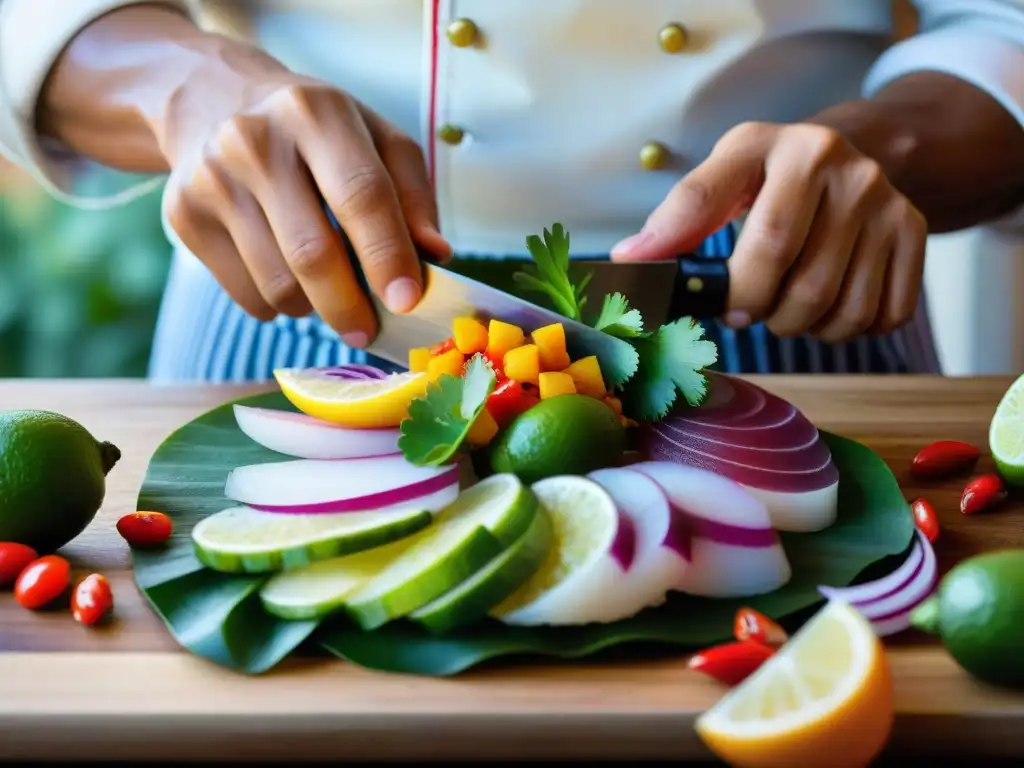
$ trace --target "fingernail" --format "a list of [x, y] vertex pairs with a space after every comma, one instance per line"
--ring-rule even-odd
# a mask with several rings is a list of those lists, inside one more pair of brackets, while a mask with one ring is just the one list
[[347, 347], [361, 349], [368, 345], [368, 335], [362, 332], [352, 332], [341, 335], [341, 337]]
[[620, 255], [627, 256], [648, 242], [653, 239], [653, 234], [646, 231], [642, 231], [625, 239], [616, 244], [611, 250], [611, 254], [616, 256]]
[[751, 315], [745, 311], [733, 310], [726, 313], [723, 319], [724, 323], [729, 327], [733, 329], [742, 329], [748, 327], [751, 323]]
[[407, 312], [413, 308], [421, 297], [421, 290], [419, 286], [411, 277], [401, 277], [391, 282], [387, 287], [385, 293], [385, 302], [391, 311], [399, 314]]

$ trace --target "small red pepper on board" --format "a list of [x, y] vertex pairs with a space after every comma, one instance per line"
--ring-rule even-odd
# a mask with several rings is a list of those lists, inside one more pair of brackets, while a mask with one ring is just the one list
[[0, 542], [0, 588], [8, 587], [14, 584], [19, 576], [29, 564], [39, 557], [38, 553], [32, 547], [16, 542]]
[[940, 528], [937, 514], [931, 503], [922, 498], [917, 498], [911, 504], [911, 508], [914, 520], [917, 527], [926, 537], [931, 542], [935, 542], [939, 536]]
[[942, 440], [931, 443], [920, 450], [912, 460], [911, 469], [911, 475], [922, 478], [937, 478], [971, 468], [975, 465], [980, 456], [979, 450], [971, 444], [962, 441], [950, 440]]
[[173, 527], [171, 520], [167, 515], [159, 512], [152, 512], [138, 511], [126, 515], [119, 519], [116, 525], [117, 530], [130, 546], [143, 548], [162, 544], [171, 536]]
[[712, 647], [693, 655], [687, 664], [689, 668], [707, 675], [726, 685], [736, 686], [750, 675], [775, 653], [775, 648], [753, 640], [745, 640]]
[[60, 597], [69, 586], [71, 570], [69, 562], [58, 555], [49, 555], [37, 559], [28, 565], [20, 574], [15, 585], [14, 594], [16, 602], [26, 609], [35, 610], [43, 607]]
[[113, 606], [113, 597], [111, 588], [107, 579], [102, 575], [93, 573], [87, 576], [77, 584], [72, 594], [71, 601], [71, 611], [75, 620], [86, 625], [94, 625], [108, 613]]
[[750, 608], [742, 608], [737, 611], [734, 621], [734, 635], [737, 641], [752, 640], [769, 646], [776, 647], [782, 646], [788, 639], [788, 635], [780, 625], [770, 618]]
[[517, 416], [539, 402], [539, 398], [527, 392], [519, 382], [506, 379], [497, 385], [487, 400], [486, 409], [495, 420], [499, 427], [504, 427]]
[[961, 498], [960, 510], [962, 514], [967, 515], [975, 514], [992, 506], [1006, 498], [1007, 492], [1002, 479], [998, 474], [990, 473], [976, 478], [966, 485]]

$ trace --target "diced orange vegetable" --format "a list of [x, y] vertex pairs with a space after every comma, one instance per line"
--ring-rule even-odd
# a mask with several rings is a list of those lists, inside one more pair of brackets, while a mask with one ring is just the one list
[[460, 317], [453, 320], [453, 335], [455, 347], [466, 356], [485, 351], [488, 345], [488, 332], [484, 325], [472, 317]]
[[455, 349], [454, 339], [450, 336], [449, 338], [430, 347], [429, 352], [431, 356], [438, 356]]
[[466, 360], [464, 355], [456, 349], [452, 349], [437, 356], [432, 358], [429, 363], [427, 371], [428, 375], [432, 378], [436, 378], [442, 374], [450, 374], [456, 376], [462, 376]]
[[544, 371], [561, 371], [569, 366], [571, 361], [566, 350], [566, 341], [564, 327], [561, 323], [556, 323], [534, 330], [532, 334], [532, 339], [539, 349], [541, 366]]
[[537, 384], [540, 371], [540, 364], [539, 351], [536, 345], [529, 344], [510, 350], [504, 355], [503, 368], [506, 377], [518, 382]]
[[597, 356], [589, 356], [572, 363], [563, 371], [572, 378], [579, 393], [598, 398], [603, 398], [607, 392]]
[[488, 355], [502, 360], [507, 352], [522, 345], [525, 339], [523, 331], [519, 327], [496, 320], [491, 320], [488, 329], [488, 343], [486, 351]]
[[468, 431], [466, 438], [467, 442], [471, 445], [479, 447], [488, 445], [495, 436], [499, 430], [499, 425], [491, 414], [484, 408]]
[[429, 348], [415, 348], [410, 350], [409, 355], [409, 368], [410, 372], [417, 373], [425, 372], [427, 369], [432, 357]]
[[610, 395], [606, 395], [603, 400], [615, 414], [617, 416], [622, 416], [623, 412], [622, 404], [620, 399]]
[[540, 396], [542, 400], [566, 394], [576, 394], [576, 388], [572, 377], [565, 373], [561, 372], [544, 372], [539, 375], [539, 382]]

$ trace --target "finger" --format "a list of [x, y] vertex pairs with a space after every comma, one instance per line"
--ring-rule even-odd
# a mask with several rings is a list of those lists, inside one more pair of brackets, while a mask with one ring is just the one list
[[196, 194], [182, 190], [167, 193], [167, 219], [184, 246], [204, 264], [213, 277], [233, 301], [248, 314], [264, 323], [271, 320], [278, 314], [263, 298], [240, 256], [232, 238], [218, 217], [207, 212], [196, 200]]
[[771, 144], [767, 128], [729, 132], [716, 146], [707, 159], [676, 184], [665, 199], [649, 216], [641, 232], [615, 245], [610, 254], [615, 261], [648, 261], [668, 259], [695, 249], [710, 235], [730, 221], [748, 205], [762, 182], [764, 171], [764, 159]]
[[927, 223], [923, 216], [906, 199], [900, 198], [900, 202], [892, 215], [897, 219], [895, 240], [889, 278], [886, 284], [886, 291], [878, 321], [871, 330], [877, 333], [888, 333], [902, 326], [912, 318], [919, 302], [923, 275], [927, 236]]
[[300, 137], [300, 150], [319, 188], [361, 263], [369, 286], [393, 313], [403, 313], [413, 309], [422, 296], [422, 269], [413, 245], [395, 189], [367, 128], [355, 107], [348, 110], [334, 110], [326, 116], [320, 131]]
[[888, 229], [877, 225], [863, 230], [857, 242], [839, 294], [833, 308], [811, 332], [814, 337], [831, 344], [847, 341], [863, 334], [872, 326], [878, 316], [885, 289], [888, 265], [891, 259], [893, 240]]
[[[788, 272], [806, 247], [808, 238], [816, 218], [826, 205], [823, 196], [826, 180], [819, 174], [799, 141], [786, 141], [771, 152], [765, 163], [765, 180], [750, 210], [729, 262], [730, 290], [728, 310], [724, 319], [729, 326], [740, 328], [761, 320], [778, 304], [778, 293]], [[809, 262], [803, 269], [808, 270], [812, 266]], [[817, 267], [812, 276], [817, 278]]]
[[[861, 224], [861, 216], [851, 215], [844, 201], [827, 189], [823, 194], [796, 262], [784, 277], [776, 295], [774, 308], [766, 319], [766, 326], [775, 335], [781, 337], [795, 336], [804, 333], [828, 313], [840, 294], [845, 274], [853, 254]], [[757, 280], [752, 269], [748, 274], [750, 279]]]
[[260, 204], [252, 194], [244, 190], [238, 190], [234, 196], [233, 211], [222, 215], [237, 249], [264, 300], [279, 313], [293, 317], [303, 317], [309, 315], [313, 308], [297, 278], [289, 266], [279, 247], [274, 233]]
[[438, 209], [426, 162], [420, 146], [412, 139], [379, 116], [364, 107], [364, 114], [375, 140], [378, 151], [395, 188], [408, 230], [413, 240], [440, 263], [448, 262], [452, 255], [452, 247], [440, 233]]

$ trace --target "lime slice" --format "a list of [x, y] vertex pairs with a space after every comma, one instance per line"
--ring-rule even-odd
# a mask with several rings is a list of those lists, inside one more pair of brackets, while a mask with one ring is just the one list
[[467, 490], [438, 514], [435, 524], [418, 536], [415, 544], [390, 563], [375, 577], [347, 597], [346, 607], [349, 614], [363, 629], [373, 629], [391, 620], [404, 616], [434, 600], [469, 578], [525, 534], [537, 513], [536, 497], [513, 474], [493, 475]]
[[386, 545], [350, 555], [316, 562], [308, 566], [275, 574], [264, 584], [259, 593], [262, 604], [269, 614], [288, 620], [302, 620], [322, 618], [343, 608], [348, 595], [383, 569], [417, 540], [415, 535]]
[[989, 438], [989, 447], [995, 463], [1006, 482], [1011, 485], [1024, 486], [1024, 374], [1013, 383], [1000, 400], [990, 425]]
[[410, 510], [391, 512], [362, 512], [306, 515], [263, 512], [242, 506], [224, 510], [202, 520], [192, 531], [193, 544], [198, 559], [213, 570], [231, 573], [263, 573], [305, 566], [315, 562], [370, 549], [404, 538], [427, 527], [433, 518], [427, 510]]
[[474, 575], [434, 601], [411, 613], [409, 617], [438, 635], [475, 623], [487, 616], [488, 611], [509, 596], [536, 572], [551, 548], [553, 537], [552, 525], [548, 515], [541, 507], [523, 536]]
[[641, 605], [624, 605], [622, 600], [608, 598], [622, 591], [617, 589], [634, 556], [635, 531], [629, 519], [620, 513], [610, 495], [596, 482], [580, 476], [558, 476], [535, 483], [532, 488], [543, 509], [547, 511], [552, 521], [554, 540], [545, 561], [529, 580], [507, 599], [492, 610], [491, 614], [507, 624], [530, 625], [568, 625], [617, 620], [640, 609]]

